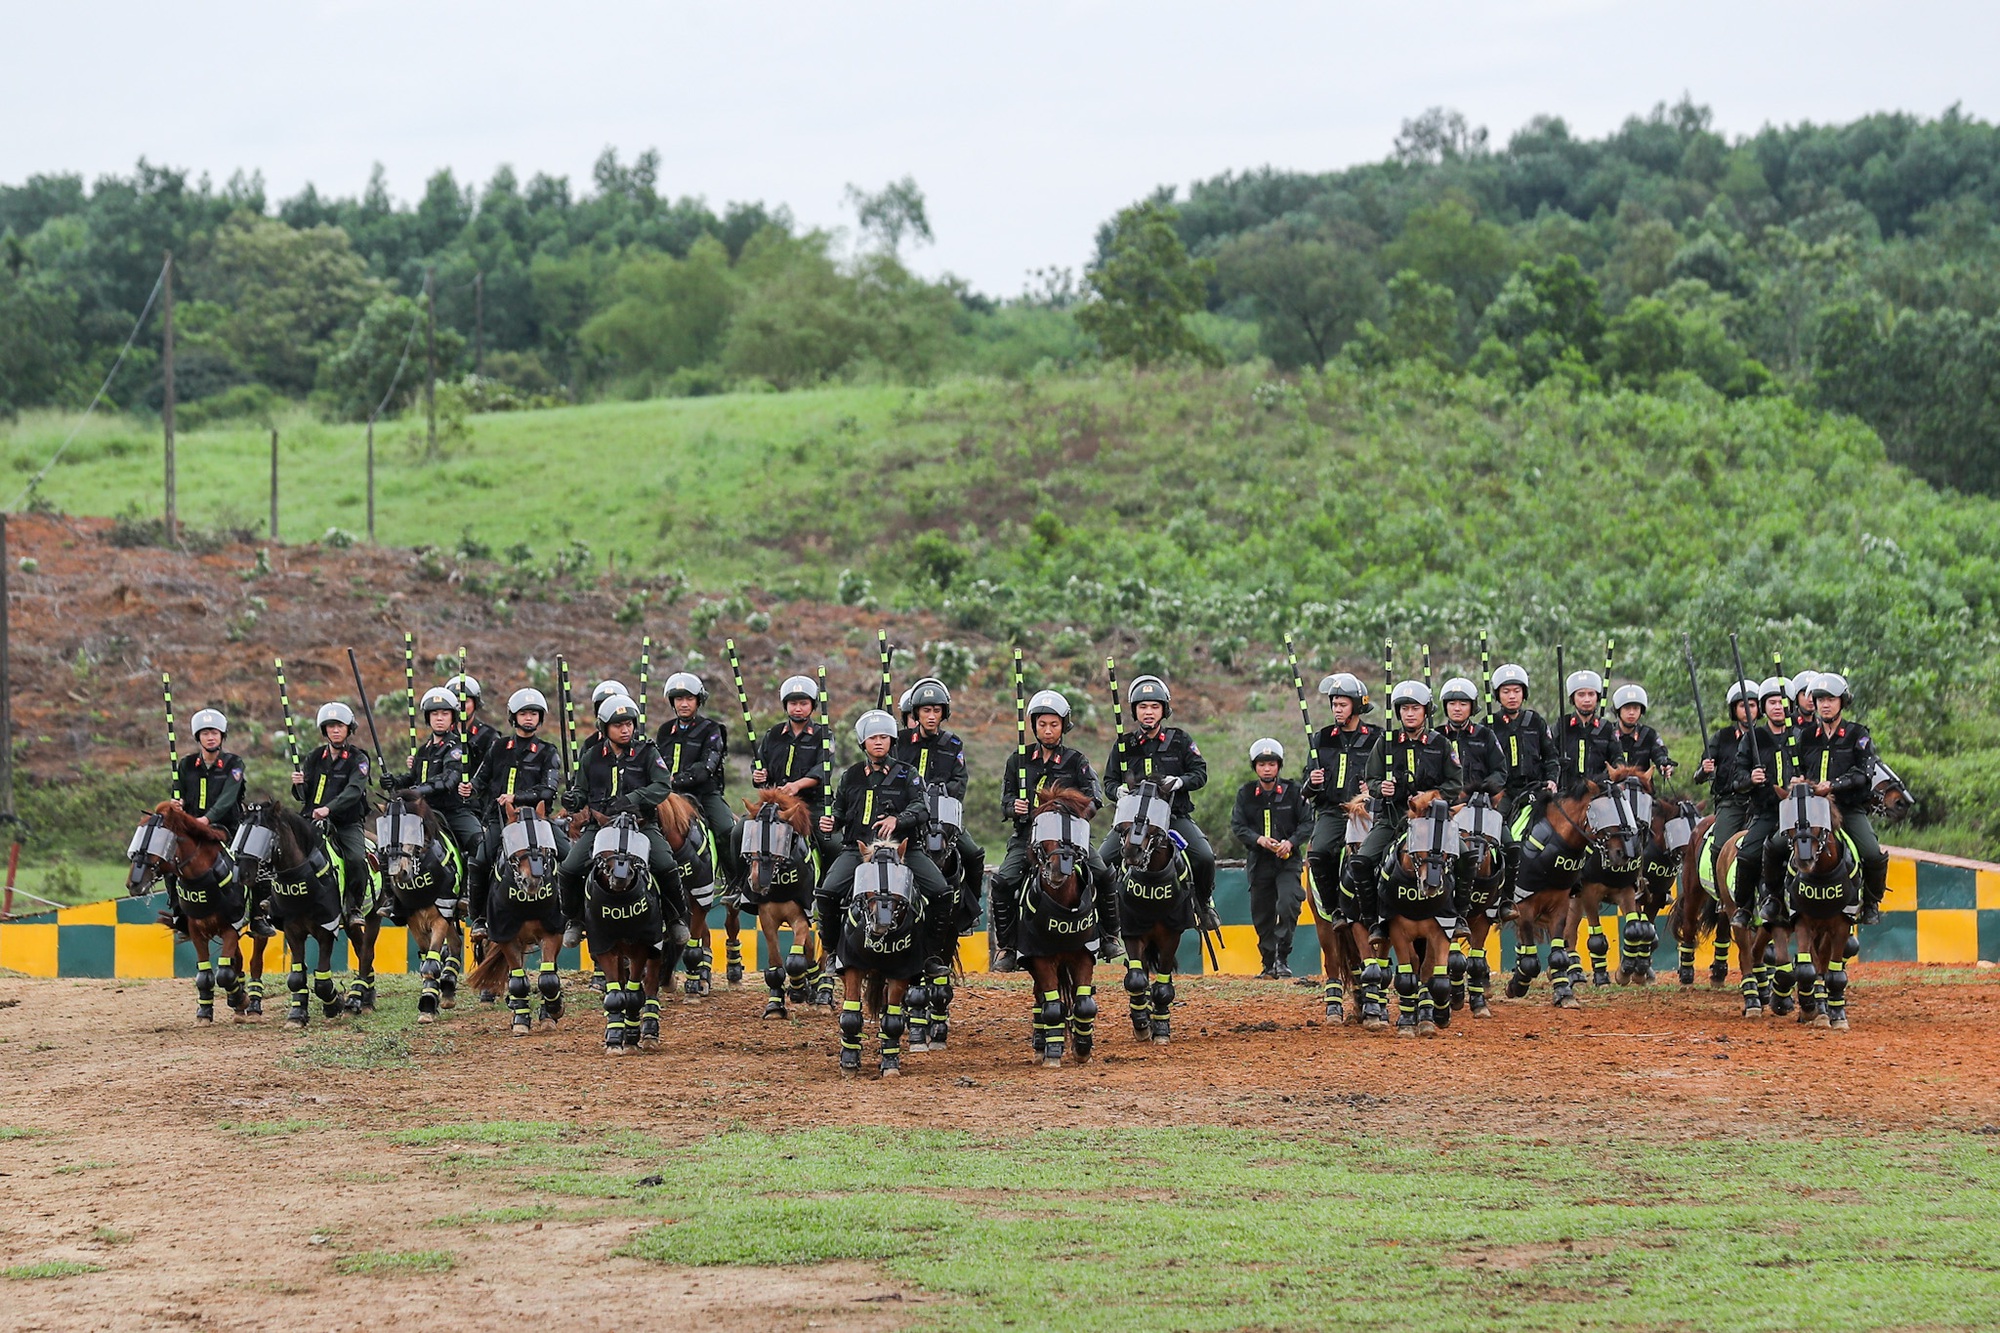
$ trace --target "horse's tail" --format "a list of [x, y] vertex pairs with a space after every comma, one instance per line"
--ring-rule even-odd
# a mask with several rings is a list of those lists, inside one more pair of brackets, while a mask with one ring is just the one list
[[510, 944], [491, 944], [487, 950], [485, 956], [467, 976], [463, 984], [475, 991], [502, 991], [513, 968], [539, 938], [540, 926], [530, 923], [523, 926], [520, 935]]

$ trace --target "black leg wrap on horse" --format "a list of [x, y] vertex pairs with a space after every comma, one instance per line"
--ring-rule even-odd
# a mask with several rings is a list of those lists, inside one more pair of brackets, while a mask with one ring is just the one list
[[1413, 968], [1399, 967], [1394, 978], [1394, 987], [1399, 997], [1406, 1002], [1415, 999], [1419, 988]]
[[1531, 982], [1539, 976], [1542, 966], [1540, 955], [1532, 950], [1524, 950], [1517, 953], [1514, 971], [1525, 981]]
[[[890, 1005], [886, 1007], [880, 1023], [881, 1035], [885, 1048], [896, 1048], [907, 1027], [906, 1016], [901, 1006]], [[842, 1031], [846, 1032], [846, 1025], [843, 1020]]]
[[1470, 987], [1476, 991], [1483, 991], [1489, 984], [1491, 972], [1490, 964], [1483, 952], [1471, 954], [1466, 961], [1466, 978]]
[[1125, 991], [1136, 997], [1143, 995], [1147, 992], [1149, 984], [1148, 976], [1136, 957], [1127, 969], [1123, 983]]
[[844, 1043], [858, 1043], [865, 1025], [864, 1014], [858, 1005], [850, 1007], [844, 1006], [838, 1020], [840, 1032]]
[[1171, 979], [1153, 981], [1150, 987], [1150, 999], [1154, 1011], [1165, 1013], [1171, 1006], [1176, 995], [1174, 983]]
[[1082, 1024], [1094, 1021], [1098, 1014], [1098, 1006], [1091, 988], [1079, 986], [1074, 1009], [1075, 1016]]
[[[768, 989], [775, 993], [783, 991], [787, 978], [787, 967], [774, 964], [763, 969], [763, 978]], [[798, 975], [802, 976], [804, 972], [802, 960]], [[798, 954], [792, 957], [799, 958]]]
[[561, 995], [561, 983], [559, 974], [555, 968], [547, 967], [539, 970], [537, 982], [540, 997], [545, 1001], [554, 1001]]
[[1434, 972], [1428, 982], [1428, 992], [1433, 1005], [1441, 1009], [1449, 1009], [1452, 992], [1452, 985], [1447, 973]]

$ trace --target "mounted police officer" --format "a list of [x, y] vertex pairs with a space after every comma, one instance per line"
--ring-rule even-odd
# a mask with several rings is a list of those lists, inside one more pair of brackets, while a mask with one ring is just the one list
[[1526, 704], [1531, 683], [1527, 669], [1516, 663], [1504, 663], [1492, 673], [1491, 686], [1500, 709], [1491, 722], [1491, 730], [1505, 757], [1503, 797], [1510, 887], [1518, 864], [1519, 846], [1541, 804], [1556, 791], [1562, 773], [1554, 736], [1545, 718]]
[[[941, 680], [929, 676], [917, 681], [904, 695], [900, 705], [906, 722], [891, 749], [892, 757], [913, 767], [924, 784], [940, 784], [948, 797], [964, 802], [970, 774], [960, 737], [943, 727], [951, 712], [951, 693]], [[984, 879], [984, 851], [963, 827], [958, 831], [957, 844], [963, 889], [975, 909]]]
[[[1787, 784], [1807, 784], [1814, 795], [1831, 798], [1840, 813], [1842, 830], [1852, 843], [1860, 861], [1863, 878], [1860, 924], [1872, 924], [1880, 920], [1880, 903], [1886, 891], [1888, 856], [1880, 847], [1868, 810], [1876, 751], [1866, 726], [1844, 717], [1844, 710], [1853, 703], [1848, 681], [1836, 672], [1816, 673], [1811, 689], [1816, 716], [1811, 724], [1797, 728], [1797, 767], [1786, 775]], [[1771, 879], [1774, 851], [1768, 843], [1764, 852], [1766, 881]], [[1781, 847], [1776, 854], [1780, 870], [1785, 856]]]
[[1261, 738], [1250, 745], [1249, 758], [1256, 777], [1240, 786], [1231, 813], [1231, 831], [1245, 850], [1252, 921], [1258, 939], [1264, 979], [1292, 977], [1288, 962], [1303, 896], [1300, 871], [1303, 847], [1312, 822], [1301, 785], [1282, 776], [1285, 753], [1282, 744], [1273, 738]]
[[[1714, 814], [1708, 854], [1713, 859], [1730, 837], [1743, 830], [1748, 824], [1751, 782], [1749, 772], [1740, 763], [1743, 740], [1757, 724], [1757, 681], [1740, 680], [1731, 684], [1725, 696], [1731, 720], [1709, 738], [1698, 770], [1710, 782], [1710, 811]], [[1718, 883], [1715, 893], [1724, 918], [1730, 915], [1727, 899], [1734, 895]]]
[[1436, 789], [1454, 803], [1462, 794], [1461, 768], [1450, 740], [1429, 725], [1434, 701], [1431, 689], [1417, 680], [1405, 680], [1392, 688], [1389, 706], [1399, 725], [1395, 731], [1385, 733], [1370, 759], [1361, 792], [1376, 798], [1374, 818], [1366, 838], [1348, 858], [1345, 872], [1363, 922], [1375, 939], [1380, 940], [1379, 882], [1383, 859], [1408, 825], [1407, 801], [1415, 794]]
[[[461, 786], [461, 794], [475, 800], [475, 808], [486, 812], [482, 865], [491, 868], [501, 848], [503, 827], [517, 807], [532, 812], [538, 805], [551, 814], [563, 781], [561, 747], [536, 735], [546, 718], [549, 704], [543, 694], [532, 687], [515, 691], [508, 699], [508, 718], [514, 734], [494, 740], [469, 783]], [[568, 926], [563, 947], [573, 947], [581, 940], [581, 917], [567, 913]], [[569, 843], [562, 822], [551, 819], [558, 852], [567, 854]], [[474, 934], [483, 934], [485, 902], [474, 902]]]
[[[1030, 839], [1034, 810], [1045, 792], [1056, 788], [1083, 792], [1095, 803], [1092, 814], [1103, 805], [1104, 791], [1082, 751], [1061, 744], [1073, 724], [1071, 706], [1059, 691], [1044, 688], [1030, 699], [1027, 710], [1033, 740], [1024, 756], [1018, 751], [1008, 759], [1001, 786], [1001, 814], [1009, 822], [1010, 834], [1001, 865], [994, 875], [990, 906], [995, 948], [991, 970], [998, 972], [1014, 971], [1018, 966], [1016, 932], [1022, 887], [1031, 868], [1033, 850]], [[1100, 920], [1100, 957], [1113, 960], [1124, 953], [1118, 929], [1116, 893], [1109, 868], [1097, 850], [1086, 849], [1087, 863], [1096, 886]]]
[[[1447, 680], [1437, 694], [1446, 716], [1439, 730], [1451, 746], [1460, 766], [1462, 787], [1467, 796], [1482, 792], [1495, 799], [1501, 796], [1508, 779], [1508, 760], [1495, 733], [1486, 725], [1474, 720], [1472, 715], [1479, 696], [1476, 685], [1469, 678], [1457, 677]], [[1476, 866], [1476, 856], [1470, 849], [1462, 855], [1456, 867], [1460, 890], [1468, 893]], [[1500, 825], [1500, 846], [1497, 850], [1503, 858], [1511, 853], [1512, 843], [1503, 818]]]
[[867, 845], [876, 840], [904, 841], [903, 861], [923, 899], [927, 934], [937, 914], [951, 911], [949, 887], [923, 847], [920, 837], [930, 819], [923, 786], [914, 769], [890, 756], [897, 730], [896, 720], [886, 711], [871, 708], [856, 721], [855, 737], [864, 757], [843, 772], [831, 809], [819, 820], [820, 833], [834, 837], [840, 848], [815, 894], [822, 942], [829, 957], [836, 952], [843, 914], [852, 891], [854, 878]]
[[370, 775], [370, 759], [367, 750], [349, 743], [355, 716], [346, 704], [336, 701], [322, 705], [315, 718], [324, 743], [306, 755], [300, 770], [291, 773], [292, 791], [303, 816], [323, 824], [342, 868], [343, 917], [350, 928], [363, 926], [368, 902], [368, 872], [363, 826], [367, 810], [367, 786]]
[[1369, 762], [1383, 735], [1382, 728], [1361, 721], [1370, 704], [1365, 685], [1352, 673], [1341, 672], [1328, 675], [1319, 684], [1319, 693], [1329, 701], [1333, 721], [1316, 732], [1312, 753], [1306, 757], [1305, 788], [1314, 814], [1307, 860], [1316, 896], [1316, 909], [1329, 920], [1353, 920], [1356, 909], [1351, 890], [1341, 872], [1347, 850], [1345, 805], [1361, 790]]
[[[1182, 839], [1192, 872], [1198, 922], [1205, 931], [1221, 927], [1214, 908], [1215, 854], [1192, 816], [1192, 793], [1207, 784], [1207, 763], [1186, 731], [1165, 725], [1172, 712], [1171, 693], [1162, 678], [1148, 674], [1133, 679], [1127, 696], [1138, 730], [1115, 741], [1104, 776], [1107, 790], [1133, 789], [1148, 779], [1170, 800], [1170, 830]], [[1103, 861], [1116, 851], [1120, 837], [1114, 827], [1098, 847], [1098, 858]]]
[[1747, 729], [1738, 750], [1737, 766], [1747, 775], [1747, 821], [1732, 875], [1733, 924], [1740, 929], [1753, 925], [1753, 911], [1761, 911], [1767, 897], [1774, 901], [1781, 884], [1774, 879], [1767, 884], [1765, 852], [1776, 839], [1779, 800], [1788, 772], [1797, 770], [1796, 734], [1790, 724], [1790, 681], [1775, 675], [1759, 684], [1758, 697], [1764, 720]]
[[1582, 795], [1585, 783], [1605, 783], [1608, 768], [1622, 753], [1614, 725], [1597, 713], [1605, 685], [1599, 673], [1587, 669], [1571, 672], [1565, 682], [1565, 692], [1573, 711], [1564, 717], [1555, 734], [1557, 756], [1560, 766], [1559, 783], [1565, 794], [1572, 796]]
[[[229, 728], [225, 715], [215, 708], [197, 710], [188, 725], [197, 747], [195, 752], [181, 758], [175, 771], [179, 808], [228, 840], [234, 835], [241, 813], [240, 806], [246, 783], [244, 759], [222, 748]], [[268, 899], [259, 886], [252, 885], [249, 917], [253, 934], [267, 938], [276, 932], [268, 918]], [[167, 877], [169, 910], [161, 914], [161, 921], [184, 933], [185, 919], [176, 896], [174, 879]]]
[[833, 743], [830, 731], [811, 720], [820, 693], [812, 678], [796, 674], [782, 682], [780, 693], [787, 720], [769, 729], [756, 745], [751, 778], [754, 786], [781, 790], [809, 801], [817, 815], [825, 812], [831, 793], [823, 788], [822, 773]]
[[[682, 917], [679, 862], [657, 820], [657, 808], [671, 791], [670, 771], [653, 742], [637, 733], [638, 705], [625, 694], [610, 694], [596, 708], [597, 731], [579, 749], [577, 770], [563, 797], [565, 808], [588, 817], [585, 827], [607, 824], [618, 814], [633, 816], [647, 841], [647, 864], [669, 919]], [[578, 836], [564, 855], [558, 873], [558, 886], [564, 913], [572, 923], [582, 921], [585, 880], [593, 851], [594, 837]]]
[[418, 704], [430, 733], [417, 749], [407, 772], [394, 782], [394, 787], [422, 800], [440, 817], [467, 867], [472, 865], [481, 849], [482, 833], [480, 822], [466, 797], [459, 795], [470, 772], [467, 747], [458, 727], [460, 700], [449, 687], [435, 687], [426, 691]]
[[1664, 777], [1671, 777], [1677, 766], [1670, 756], [1665, 744], [1656, 731], [1642, 720], [1649, 706], [1649, 698], [1644, 688], [1636, 684], [1625, 684], [1613, 693], [1612, 704], [1617, 720], [1615, 735], [1617, 748], [1612, 762], [1622, 766], [1636, 766], [1649, 773], [1657, 767]]
[[462, 777], [458, 792], [463, 806], [481, 832], [467, 857], [467, 916], [475, 939], [483, 938], [490, 867], [487, 863], [483, 829], [491, 814], [485, 803], [473, 793], [470, 779], [478, 770], [500, 735], [493, 727], [479, 720], [477, 714], [482, 702], [482, 689], [476, 678], [462, 671], [447, 679], [445, 686], [459, 699], [465, 754]]
[[674, 715], [659, 727], [654, 741], [670, 772], [672, 790], [696, 802], [715, 845], [720, 866], [730, 885], [739, 883], [736, 823], [725, 797], [728, 746], [726, 725], [700, 712], [710, 696], [703, 681], [694, 673], [683, 671], [668, 676], [663, 693]]

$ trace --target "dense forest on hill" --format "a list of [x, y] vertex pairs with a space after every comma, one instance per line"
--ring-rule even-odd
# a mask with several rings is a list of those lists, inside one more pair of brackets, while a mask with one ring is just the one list
[[[922, 193], [909, 179], [855, 195], [853, 237], [800, 229], [782, 206], [671, 195], [657, 153], [601, 156], [587, 185], [503, 168], [478, 187], [440, 169], [413, 203], [392, 199], [379, 173], [360, 196], [270, 199], [255, 174], [222, 184], [142, 161], [130, 176], [45, 175], [0, 188], [0, 410], [82, 406], [105, 375], [153, 289], [163, 248], [178, 254], [178, 387], [191, 423], [268, 414], [288, 398], [336, 420], [408, 403], [422, 377], [405, 360], [421, 321], [426, 272], [433, 274], [441, 374], [466, 412], [551, 402], [803, 387], [833, 381], [928, 383], [960, 370], [1014, 377], [1097, 359], [1239, 361], [1262, 355], [1282, 370], [1424, 362], [1523, 392], [1553, 376], [1579, 394], [1697, 379], [1728, 397], [1780, 395], [1858, 415], [1880, 434], [1890, 458], [1943, 485], [2000, 491], [2000, 131], [1953, 108], [1937, 118], [1885, 112], [1842, 125], [1776, 125], [1736, 138], [1717, 130], [1707, 109], [1686, 101], [1634, 117], [1603, 139], [1578, 139], [1558, 117], [1538, 117], [1500, 144], [1455, 113], [1435, 109], [1409, 121], [1385, 160], [1321, 175], [1260, 169], [1160, 190], [1104, 225], [1096, 263], [1083, 275], [1042, 272], [1033, 291], [1003, 300], [914, 272], [905, 253], [931, 236]], [[161, 401], [155, 330], [147, 330], [109, 391], [116, 406], [144, 411]]]

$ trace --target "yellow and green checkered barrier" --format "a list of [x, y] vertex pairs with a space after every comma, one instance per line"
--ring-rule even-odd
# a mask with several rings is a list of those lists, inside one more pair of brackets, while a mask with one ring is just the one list
[[[1888, 886], [1881, 923], [1861, 930], [1863, 960], [1966, 964], [1982, 959], [2000, 962], [2000, 865], [1891, 847]], [[191, 977], [195, 970], [193, 949], [155, 921], [165, 899], [159, 894], [107, 901], [0, 922], [0, 969], [34, 976], [126, 978]], [[1219, 953], [1221, 974], [1255, 975], [1262, 967], [1249, 911], [1247, 877], [1240, 865], [1218, 868], [1216, 906], [1223, 923]], [[384, 927], [378, 942], [378, 971], [417, 971], [419, 955], [402, 928]], [[1304, 908], [1289, 965], [1301, 975], [1319, 971], [1319, 947]], [[988, 959], [984, 930], [961, 939], [960, 961], [967, 972], [984, 971]], [[1191, 974], [1210, 970], [1199, 937], [1191, 932], [1183, 939], [1179, 968]], [[755, 969], [765, 965], [753, 918], [744, 920], [745, 962]], [[1654, 967], [1669, 972], [1677, 963], [1674, 940], [1663, 930]], [[1511, 932], [1504, 947], [1488, 951], [1496, 967], [1511, 967]], [[267, 950], [267, 970], [283, 967], [281, 939]], [[564, 967], [587, 965], [587, 955], [571, 951], [562, 960]], [[1609, 913], [1605, 919], [1614, 952], [1618, 946], [1616, 922]], [[711, 911], [710, 926], [721, 927], [722, 911]], [[723, 953], [720, 935], [713, 941], [719, 965]], [[1704, 944], [1699, 964], [1706, 966], [1710, 949]]]

